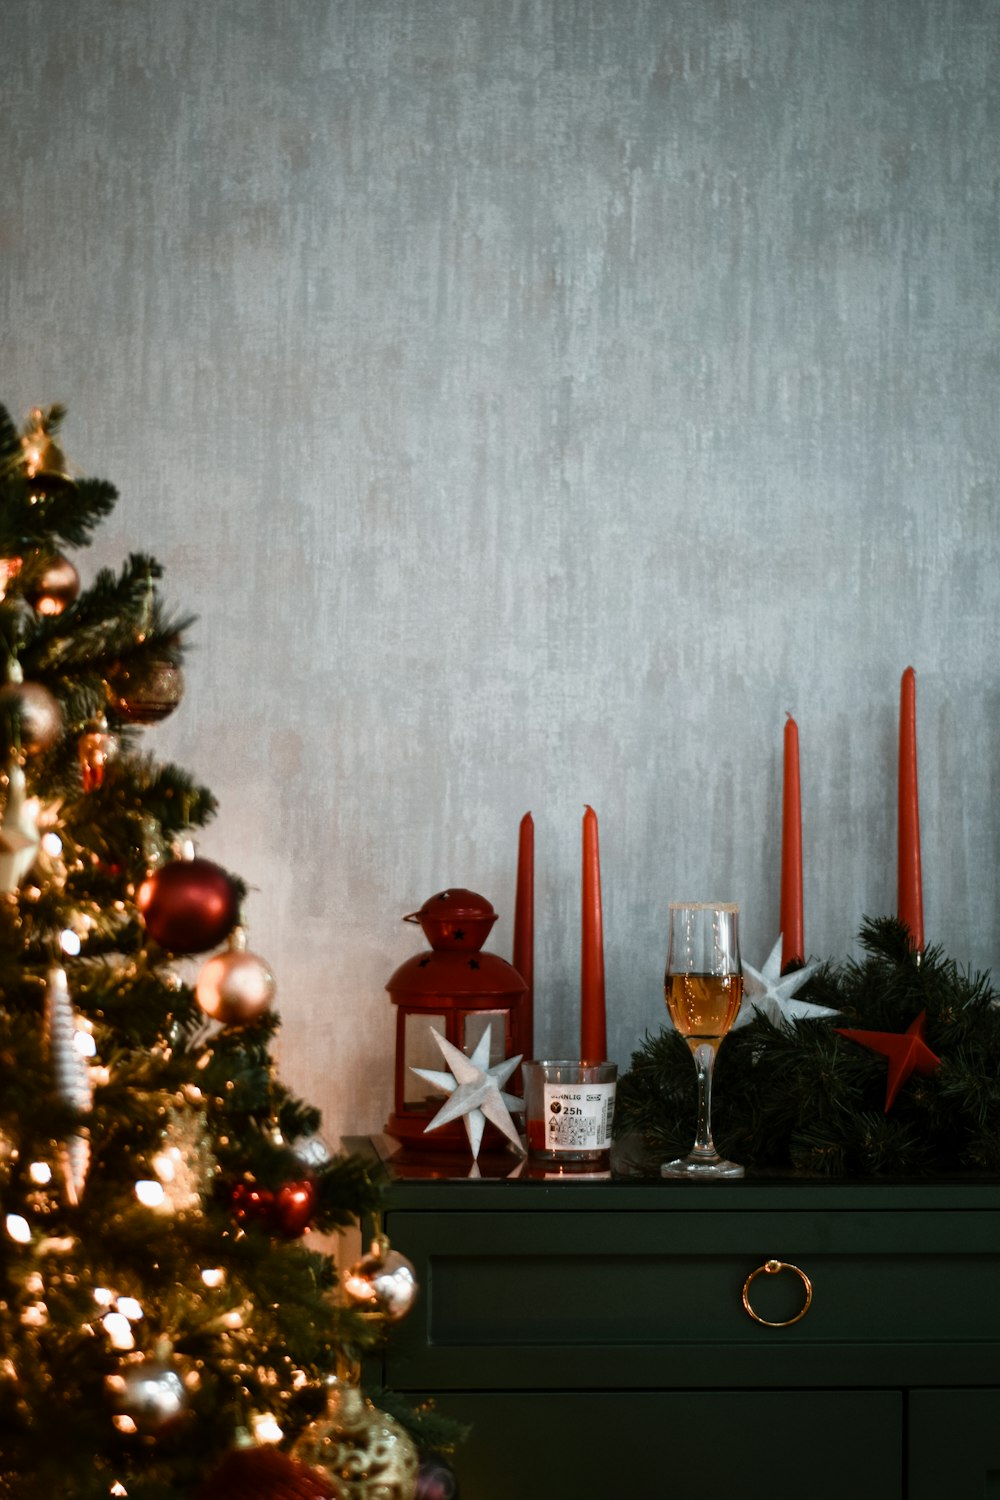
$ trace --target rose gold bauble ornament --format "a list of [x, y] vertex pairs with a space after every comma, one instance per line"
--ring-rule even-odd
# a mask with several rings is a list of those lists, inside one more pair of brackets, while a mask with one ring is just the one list
[[227, 1026], [243, 1026], [252, 1023], [267, 1011], [275, 994], [276, 984], [273, 973], [263, 960], [246, 949], [244, 929], [238, 928], [233, 934], [228, 951], [209, 959], [198, 976], [196, 994], [199, 1005], [208, 1016]]
[[108, 674], [107, 683], [109, 704], [118, 715], [129, 722], [145, 725], [157, 723], [165, 718], [177, 707], [183, 695], [184, 681], [181, 667], [167, 654], [153, 656], [132, 666], [120, 666]]
[[172, 953], [185, 954], [204, 952], [222, 942], [236, 923], [239, 913], [239, 892], [231, 876], [218, 864], [203, 858], [170, 862], [153, 871], [141, 885], [136, 895], [136, 903], [148, 934], [161, 947]]
[[62, 727], [62, 713], [59, 703], [47, 688], [36, 682], [25, 682], [19, 663], [13, 663], [7, 683], [0, 687], [0, 713], [8, 714], [15, 724], [17, 742], [23, 752], [31, 754], [49, 749], [58, 738]]
[[41, 575], [24, 590], [26, 600], [39, 615], [54, 616], [62, 613], [66, 607], [75, 601], [80, 591], [80, 576], [74, 564], [60, 553], [56, 553], [48, 561]]

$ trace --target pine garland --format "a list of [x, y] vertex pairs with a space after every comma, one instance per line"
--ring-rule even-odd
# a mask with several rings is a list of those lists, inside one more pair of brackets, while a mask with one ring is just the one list
[[[728, 1036], [718, 1053], [713, 1094], [713, 1132], [719, 1152], [757, 1171], [780, 1170], [819, 1176], [927, 1175], [960, 1172], [1000, 1173], [1000, 1000], [987, 975], [966, 973], [934, 946], [914, 954], [905, 928], [894, 918], [865, 921], [859, 934], [864, 958], [823, 966], [799, 991], [799, 997], [838, 1012], [835, 1017], [773, 1024], [761, 1014]], [[671, 1029], [647, 1037], [618, 1086], [615, 1131], [618, 1137], [637, 1136], [656, 1162], [688, 1152], [695, 1120], [695, 1071], [687, 1044]], [[886, 1058], [838, 1034], [836, 1028], [903, 1033], [921, 1012], [926, 1012], [926, 1042], [941, 1064], [931, 1076], [911, 1075], [886, 1113]]]

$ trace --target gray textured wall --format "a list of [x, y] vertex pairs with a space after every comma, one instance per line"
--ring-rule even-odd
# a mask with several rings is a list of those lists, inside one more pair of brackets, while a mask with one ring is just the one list
[[166, 564], [168, 598], [200, 615], [183, 708], [149, 739], [219, 794], [223, 812], [201, 846], [252, 882], [251, 939], [280, 975], [283, 1072], [327, 1111], [328, 1132], [379, 1126], [390, 1102], [391, 1015], [382, 984], [417, 942], [399, 917], [449, 882], [483, 890], [504, 914], [492, 946], [509, 953], [517, 822], [529, 807], [537, 823], [539, 1049], [574, 1047], [578, 980], [579, 826], [585, 800], [601, 817], [611, 1048], [622, 1061], [646, 1028], [660, 1025], [666, 901], [715, 894], [743, 901], [745, 957], [759, 964], [777, 933], [781, 731], [788, 710], [801, 724], [807, 946], [825, 957], [849, 953], [861, 917], [895, 907], [895, 731], [901, 669], [917, 667], [926, 932], [963, 962], [993, 968], [998, 952], [998, 186], [1000, 5], [991, 0], [248, 0], [3, 0], [1, 301], [6, 405], [69, 402], [66, 446], [78, 466], [115, 481], [124, 498], [87, 567], [148, 547]]

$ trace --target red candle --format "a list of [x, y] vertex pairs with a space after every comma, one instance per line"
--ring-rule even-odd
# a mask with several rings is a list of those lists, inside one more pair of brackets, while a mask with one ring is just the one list
[[520, 822], [513, 936], [512, 965], [528, 986], [523, 1011], [524, 1028], [520, 1044], [525, 1048], [526, 1056], [533, 1053], [533, 959], [534, 955], [533, 932], [534, 908], [534, 831], [532, 815], [528, 811]]
[[602, 913], [597, 815], [588, 804], [583, 817], [581, 1005], [581, 1060], [594, 1062], [606, 1060], [607, 1053]]
[[907, 667], [901, 679], [898, 792], [898, 914], [901, 921], [908, 927], [912, 946], [919, 951], [924, 948], [916, 738], [915, 673], [912, 667]]
[[784, 734], [784, 766], [780, 911], [780, 925], [782, 936], [782, 973], [804, 964], [801, 815], [798, 729], [795, 720], [788, 714]]

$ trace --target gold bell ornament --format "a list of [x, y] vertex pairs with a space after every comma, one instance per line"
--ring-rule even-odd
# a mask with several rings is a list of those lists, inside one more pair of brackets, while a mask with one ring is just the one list
[[53, 406], [47, 412], [40, 408], [33, 408], [22, 437], [22, 446], [26, 472], [34, 493], [40, 496], [48, 496], [70, 488], [75, 488], [75, 483], [69, 471], [64, 453], [53, 437], [53, 432], [64, 414], [61, 407]]
[[364, 1396], [357, 1385], [336, 1377], [329, 1377], [326, 1411], [303, 1431], [292, 1448], [292, 1457], [332, 1476], [345, 1500], [415, 1500], [419, 1469], [418, 1449], [403, 1427]]

